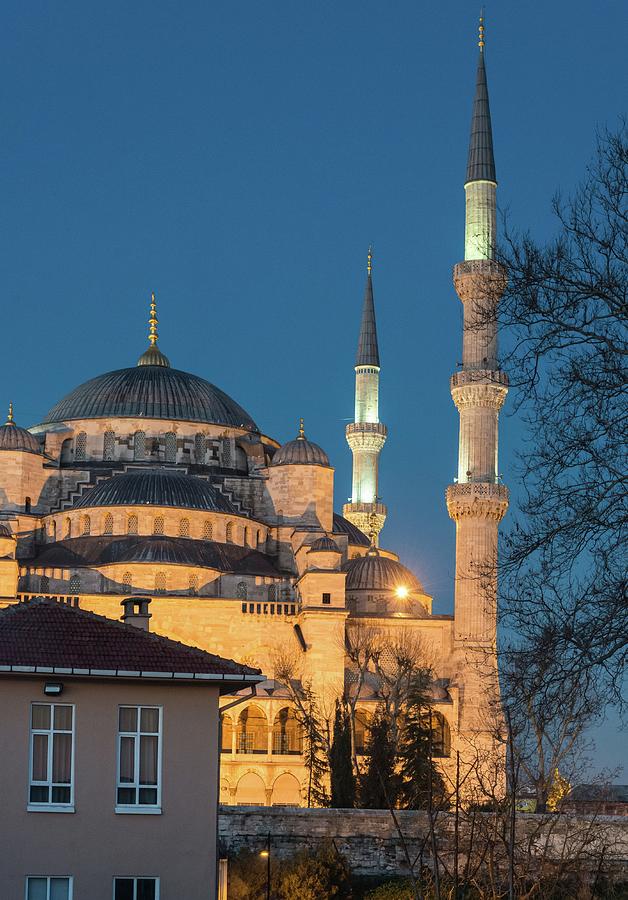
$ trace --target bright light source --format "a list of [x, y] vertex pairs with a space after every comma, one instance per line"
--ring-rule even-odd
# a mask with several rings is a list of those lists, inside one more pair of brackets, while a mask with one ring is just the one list
[[265, 858], [269, 856], [269, 851], [267, 850], [262, 850], [259, 855]]
[[408, 597], [409, 591], [407, 587], [399, 584], [395, 590], [395, 593], [398, 599], [405, 599]]

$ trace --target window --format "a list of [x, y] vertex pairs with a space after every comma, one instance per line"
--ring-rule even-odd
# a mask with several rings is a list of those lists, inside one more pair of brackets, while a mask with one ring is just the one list
[[186, 518], [182, 518], [179, 523], [179, 536], [186, 538], [190, 536], [190, 521]]
[[250, 546], [249, 545], [249, 528], [245, 527], [243, 531], [243, 545], [246, 547]]
[[223, 713], [220, 718], [221, 724], [221, 753], [232, 753], [233, 722], [231, 716], [227, 713]]
[[195, 462], [198, 464], [202, 464], [205, 462], [206, 448], [206, 439], [204, 435], [198, 432], [195, 436]]
[[26, 900], [72, 900], [72, 877], [40, 876], [27, 876], [26, 896]]
[[75, 460], [82, 461], [86, 459], [87, 440], [87, 436], [85, 432], [81, 432], [77, 434], [75, 441]]
[[159, 900], [159, 879], [142, 877], [138, 878], [128, 877], [116, 877], [114, 880], [114, 900]]
[[264, 754], [268, 752], [268, 730], [267, 719], [263, 711], [255, 705], [250, 705], [241, 712], [238, 720], [237, 753], [245, 753]]
[[231, 467], [231, 440], [227, 438], [222, 440], [222, 463], [223, 467], [227, 468]]
[[91, 521], [89, 515], [84, 515], [81, 519], [81, 534], [85, 536], [90, 535], [91, 527]]
[[167, 577], [165, 572], [158, 572], [155, 577], [155, 592], [162, 594], [166, 592], [167, 581]]
[[114, 459], [115, 439], [115, 432], [109, 430], [104, 433], [103, 442], [103, 460], [110, 461]]
[[123, 575], [122, 581], [123, 593], [131, 593], [132, 589], [132, 573], [127, 571]]
[[72, 525], [71, 520], [68, 516], [65, 520], [64, 530], [64, 534], [66, 538], [70, 538], [72, 533]]
[[104, 534], [109, 535], [113, 534], [113, 515], [109, 513], [105, 516], [104, 527]]
[[53, 519], [50, 524], [50, 537], [53, 542], [56, 540], [56, 535], [57, 527], [56, 523]]
[[449, 726], [443, 714], [437, 711], [431, 711], [428, 715], [432, 733], [432, 756], [436, 758], [442, 758], [449, 757], [451, 751], [450, 747], [451, 743]]
[[25, 496], [25, 503], [24, 505], [25, 509], [25, 513], [31, 513], [31, 498], [27, 496], [26, 498]]
[[213, 527], [211, 521], [205, 520], [203, 527], [203, 539], [210, 541], [213, 539]]
[[247, 586], [245, 582], [238, 582], [236, 590], [238, 599], [245, 600], [247, 599]]
[[233, 542], [233, 523], [229, 522], [226, 526], [225, 538], [226, 542]]
[[43, 575], [40, 578], [40, 591], [43, 593], [48, 593], [50, 590], [49, 576]]
[[268, 599], [270, 602], [274, 602], [278, 599], [277, 594], [277, 587], [275, 584], [271, 584], [268, 588]]
[[79, 575], [73, 574], [70, 579], [69, 585], [69, 589], [71, 593], [78, 593], [81, 587]]
[[138, 532], [138, 519], [137, 515], [130, 515], [127, 521], [127, 533], [130, 535], [136, 535]]
[[137, 431], [134, 435], [134, 460], [144, 460], [146, 453], [146, 436], [144, 431]]
[[322, 596], [322, 603], [327, 605], [331, 604], [331, 594], [329, 593], [323, 593]]
[[262, 544], [263, 543], [262, 532], [258, 529], [256, 536], [256, 546], [259, 548]]
[[74, 709], [72, 705], [60, 704], [32, 703], [31, 708], [30, 783], [29, 794], [29, 809], [54, 806], [69, 808], [73, 802], [72, 774], [73, 770], [73, 731]]
[[302, 736], [301, 727], [292, 708], [285, 707], [276, 714], [273, 726], [273, 754], [296, 755], [302, 753]]
[[197, 595], [198, 591], [198, 576], [195, 574], [191, 574], [189, 577], [189, 595]]
[[176, 462], [177, 450], [177, 436], [175, 432], [168, 432], [165, 436], [165, 460], [169, 462]]
[[124, 706], [119, 708], [118, 767], [117, 807], [131, 807], [136, 808], [147, 807], [158, 808], [161, 800], [160, 780], [161, 758], [160, 736], [161, 732], [161, 709], [157, 707]]
[[153, 532], [154, 535], [164, 535], [164, 518], [161, 516], [157, 516], [154, 521]]

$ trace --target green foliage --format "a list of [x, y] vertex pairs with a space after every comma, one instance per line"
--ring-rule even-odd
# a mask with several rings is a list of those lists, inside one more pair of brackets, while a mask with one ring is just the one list
[[414, 895], [412, 883], [410, 879], [395, 879], [387, 882], [367, 892], [364, 896], [364, 900], [414, 900]]
[[262, 858], [258, 852], [247, 850], [242, 850], [237, 855], [230, 857], [228, 867], [228, 892], [229, 900], [266, 900], [267, 868], [266, 859]]
[[443, 779], [434, 761], [432, 751], [432, 713], [424, 679], [418, 678], [409, 692], [404, 712], [399, 750], [400, 768], [402, 783], [400, 794], [401, 805], [410, 809], [442, 809], [447, 807], [446, 791]]
[[304, 851], [297, 854], [288, 862], [283, 864], [278, 882], [276, 893], [278, 900], [323, 900], [323, 898], [338, 898], [338, 900], [350, 900], [352, 893], [349, 869], [344, 859], [337, 851], [332, 842], [326, 842], [315, 853]]
[[333, 734], [330, 756], [331, 808], [351, 808], [355, 807], [356, 791], [356, 781], [353, 769], [351, 750], [351, 734], [349, 714], [347, 708], [337, 700], [336, 704]]
[[396, 805], [399, 789], [399, 777], [396, 771], [396, 749], [392, 735], [390, 719], [381, 707], [376, 713], [370, 727], [365, 752], [365, 770], [360, 779], [360, 804], [361, 808], [386, 809]]

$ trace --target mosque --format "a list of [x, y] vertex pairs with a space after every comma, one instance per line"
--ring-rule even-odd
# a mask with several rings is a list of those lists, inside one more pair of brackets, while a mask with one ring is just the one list
[[[158, 344], [158, 321], [154, 295], [150, 306], [149, 345], [134, 365], [88, 379], [50, 408], [42, 423], [26, 428], [16, 423], [12, 408], [0, 434], [0, 606], [36, 595], [56, 597], [113, 618], [121, 617], [121, 599], [135, 595], [152, 597], [150, 630], [261, 668], [269, 680], [223, 716], [220, 789], [222, 802], [300, 805], [306, 797], [302, 739], [286, 687], [272, 677], [277, 651], [292, 653], [299, 678], [320, 695], [340, 690], [353, 677], [346, 648], [355, 629], [364, 624], [385, 633], [416, 633], [430, 648], [434, 670], [435, 751], [446, 768], [464, 739], [483, 730], [485, 689], [469, 661], [469, 651], [482, 648], [495, 658], [495, 585], [487, 591], [478, 583], [477, 566], [496, 558], [498, 525], [508, 506], [508, 492], [497, 476], [498, 415], [508, 389], [508, 378], [498, 367], [496, 325], [479, 321], [481, 307], [497, 302], [506, 282], [503, 269], [493, 258], [496, 222], [496, 180], [482, 26], [466, 177], [465, 257], [454, 269], [454, 285], [464, 309], [462, 364], [451, 378], [451, 394], [460, 418], [458, 477], [446, 490], [447, 509], [456, 526], [456, 571], [454, 615], [433, 615], [432, 600], [414, 574], [380, 540], [387, 513], [378, 493], [378, 465], [388, 432], [379, 417], [380, 364], [370, 252], [355, 366], [355, 420], [345, 430], [353, 461], [351, 500], [340, 513], [333, 509], [334, 465], [301, 425], [294, 439], [279, 445], [241, 405], [203, 377], [175, 369]], [[364, 686], [359, 703], [360, 722], [365, 723], [378, 698]], [[452, 361], [460, 353], [451, 345]]]

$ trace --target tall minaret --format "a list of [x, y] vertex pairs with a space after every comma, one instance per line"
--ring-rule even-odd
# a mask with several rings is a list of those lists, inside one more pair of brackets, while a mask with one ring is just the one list
[[499, 483], [498, 454], [498, 416], [508, 390], [508, 376], [497, 367], [497, 304], [506, 284], [506, 269], [494, 259], [496, 228], [496, 178], [484, 52], [484, 25], [481, 17], [479, 32], [479, 54], [466, 179], [465, 260], [454, 267], [454, 286], [464, 308], [462, 368], [451, 377], [451, 394], [460, 416], [457, 482], [447, 488], [446, 498], [449, 515], [456, 522], [456, 554], [454, 636], [457, 649], [491, 647], [495, 644], [497, 585], [496, 573], [498, 526], [508, 507], [508, 489]]
[[353, 455], [352, 500], [343, 506], [343, 515], [377, 544], [379, 534], [384, 525], [387, 513], [386, 506], [378, 501], [378, 471], [379, 455], [386, 440], [387, 429], [379, 420], [379, 380], [380, 364], [377, 337], [372, 279], [372, 251], [370, 247], [367, 259], [367, 277], [355, 369], [356, 376], [355, 389], [355, 422], [346, 426], [346, 438]]

